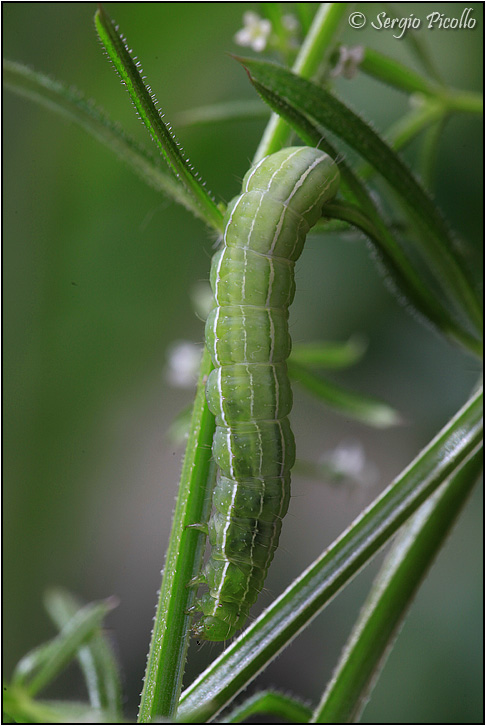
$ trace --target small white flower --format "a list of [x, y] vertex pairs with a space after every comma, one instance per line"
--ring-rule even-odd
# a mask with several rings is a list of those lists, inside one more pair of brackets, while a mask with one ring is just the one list
[[235, 43], [244, 47], [250, 47], [256, 52], [261, 52], [265, 49], [271, 30], [271, 24], [269, 20], [262, 18], [256, 13], [250, 11], [244, 13], [243, 18], [244, 27], [235, 34], [234, 39]]
[[168, 351], [168, 362], [166, 370], [166, 378], [170, 385], [181, 388], [188, 388], [193, 386], [196, 381], [202, 353], [201, 347], [188, 341], [179, 341], [172, 344]]
[[341, 76], [349, 80], [355, 77], [358, 71], [364, 56], [364, 47], [359, 45], [353, 47], [339, 46], [339, 59], [331, 74], [334, 77]]
[[356, 441], [343, 441], [334, 449], [328, 452], [323, 456], [322, 461], [333, 469], [336, 475], [356, 484], [366, 487], [374, 485], [378, 480], [378, 472], [377, 468], [373, 462], [367, 460], [365, 452], [360, 442]]

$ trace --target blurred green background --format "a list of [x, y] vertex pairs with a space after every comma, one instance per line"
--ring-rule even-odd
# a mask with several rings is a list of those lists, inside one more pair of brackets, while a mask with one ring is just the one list
[[[158, 195], [80, 128], [7, 91], [4, 98], [4, 645], [6, 677], [21, 655], [54, 634], [41, 602], [46, 587], [61, 584], [87, 600], [117, 594], [122, 602], [108, 622], [124, 674], [127, 715], [136, 711], [183, 450], [167, 437], [171, 420], [191, 400], [192, 392], [170, 389], [164, 375], [168, 345], [179, 339], [201, 342], [204, 328], [192, 309], [191, 293], [198, 282], [207, 280], [215, 238], [186, 211]], [[408, 313], [387, 291], [361, 237], [311, 237], [299, 265], [291, 328], [294, 340], [344, 339], [359, 332], [370, 344], [362, 364], [334, 379], [358, 390], [385, 398], [403, 414], [404, 426], [379, 432], [326, 411], [297, 389], [292, 420], [300, 457], [311, 461], [344, 442], [359, 442], [379, 474], [375, 484], [365, 487], [338, 487], [294, 476], [292, 504], [259, 608], [271, 601], [418, 452], [465, 400], [480, 373], [477, 362], [451, 347]], [[363, 718], [364, 722], [480, 722], [482, 718], [482, 504], [479, 486], [420, 592]], [[260, 9], [252, 3], [127, 3], [107, 3], [107, 10], [127, 36], [169, 121], [179, 112], [206, 103], [256, 98], [243, 71], [227, 52], [241, 52], [232, 40], [246, 9]], [[150, 144], [125, 92], [103, 54], [92, 26], [96, 3], [39, 3], [4, 3], [4, 55], [82, 89], [138, 140]], [[438, 152], [436, 196], [480, 280], [482, 241], [482, 121], [457, 116], [447, 125]], [[316, 702], [327, 680], [379, 563], [367, 569], [258, 680]], [[218, 198], [228, 201], [238, 190], [264, 127], [264, 120], [176, 130], [192, 162]], [[477, 25], [473, 31], [419, 30], [446, 82], [460, 89], [482, 89], [483, 4], [470, 2]], [[337, 92], [378, 129], [384, 130], [407, 110], [406, 97], [361, 75], [353, 81], [338, 81]], [[362, 32], [345, 27], [344, 43], [364, 43], [416, 67], [406, 42], [368, 25]], [[424, 17], [434, 9], [459, 18], [465, 3], [395, 3], [399, 15]], [[219, 649], [209, 644], [202, 649], [192, 645], [185, 678], [188, 683]], [[74, 668], [49, 693], [82, 698], [83, 686]], [[362, 8], [370, 20], [386, 6], [367, 2]], [[416, 146], [406, 154], [413, 163]]]

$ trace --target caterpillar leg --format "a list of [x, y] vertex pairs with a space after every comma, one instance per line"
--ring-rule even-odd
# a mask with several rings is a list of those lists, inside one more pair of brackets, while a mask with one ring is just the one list
[[201, 573], [190, 579], [186, 585], [186, 587], [190, 588], [193, 587], [197, 587], [202, 584], [207, 584], [207, 581], [205, 575], [201, 571]]
[[207, 536], [208, 534], [208, 524], [206, 523], [194, 523], [192, 524], [186, 525], [186, 529], [194, 529], [203, 533]]

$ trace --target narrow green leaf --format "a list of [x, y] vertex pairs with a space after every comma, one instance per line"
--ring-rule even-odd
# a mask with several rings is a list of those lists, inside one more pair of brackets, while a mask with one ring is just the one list
[[343, 342], [319, 342], [307, 344], [293, 344], [290, 361], [298, 364], [312, 366], [329, 369], [343, 368], [351, 366], [357, 363], [362, 358], [367, 346], [363, 338], [357, 335], [352, 337], [347, 341]]
[[[114, 153], [124, 162], [147, 184], [171, 198], [205, 221], [199, 205], [195, 201], [193, 196], [175, 179], [160, 167], [160, 161], [128, 135], [92, 102], [86, 99], [77, 89], [67, 86], [25, 66], [8, 60], [3, 60], [3, 83], [6, 88], [23, 97], [33, 101], [66, 118], [75, 122]], [[219, 232], [219, 226], [214, 228]]]
[[201, 723], [212, 718], [222, 709], [300, 632], [390, 539], [401, 526], [444, 481], [459, 468], [482, 441], [483, 393], [480, 389], [402, 473], [354, 522], [269, 608], [230, 645], [182, 695], [178, 715], [179, 720], [190, 723]]
[[482, 342], [474, 337], [455, 321], [448, 310], [425, 283], [421, 280], [413, 266], [395, 240], [365, 189], [352, 174], [348, 168], [341, 163], [341, 175], [343, 179], [353, 179], [353, 190], [361, 203], [366, 209], [367, 214], [357, 207], [348, 203], [335, 201], [326, 204], [322, 213], [336, 219], [346, 221], [364, 232], [373, 244], [378, 254], [376, 260], [384, 269], [385, 279], [392, 291], [397, 293], [399, 301], [411, 306], [420, 317], [424, 316], [444, 335], [451, 340], [460, 342], [467, 350], [482, 358]]
[[175, 124], [179, 127], [188, 126], [192, 126], [239, 121], [266, 119], [269, 115], [269, 108], [259, 101], [249, 100], [245, 101], [241, 100], [237, 100], [193, 108], [176, 114], [175, 119]]
[[418, 511], [403, 529], [379, 572], [343, 652], [335, 672], [311, 721], [318, 724], [339, 723], [356, 723], [382, 668], [404, 618], [417, 590], [460, 512], [484, 465], [481, 446], [450, 480], [444, 484]]
[[215, 426], [214, 417], [207, 408], [205, 393], [205, 383], [212, 366], [209, 354], [205, 348], [201, 365], [201, 370], [178, 494], [152, 635], [139, 713], [139, 722], [146, 723], [157, 717], [172, 717], [180, 695], [189, 635], [190, 616], [188, 611], [195, 601], [195, 589], [188, 586], [189, 581], [199, 573], [206, 539], [196, 530], [187, 526], [207, 521], [211, 504], [207, 484], [213, 484], [215, 467], [211, 451], [212, 440]]
[[[322, 213], [329, 218], [346, 221], [364, 231], [376, 249], [375, 259], [380, 267], [384, 268], [387, 282], [392, 291], [397, 291], [400, 301], [404, 300], [418, 312], [419, 316], [425, 316], [447, 337], [459, 341], [469, 350], [480, 356], [482, 355], [482, 344], [459, 326], [429, 288], [420, 279], [391, 232], [391, 227], [382, 217], [365, 187], [344, 160], [340, 160], [340, 171], [342, 182], [342, 191], [345, 196], [358, 202], [363, 209], [337, 201], [326, 204]], [[315, 126], [295, 108], [254, 81], [255, 87], [273, 108], [284, 116], [299, 134], [305, 143], [318, 144], [335, 159], [338, 153], [323, 136], [319, 126]]]
[[399, 424], [401, 420], [399, 413], [387, 404], [372, 397], [350, 391], [334, 383], [319, 376], [307, 367], [289, 359], [288, 364], [289, 374], [292, 379], [311, 393], [324, 404], [337, 410], [343, 415], [363, 422], [371, 426], [379, 428], [385, 428]]
[[223, 216], [220, 210], [184, 156], [180, 145], [172, 133], [170, 127], [164, 123], [154, 100], [154, 96], [149, 88], [144, 84], [140, 72], [140, 63], [135, 64], [124, 40], [119, 34], [113, 23], [100, 6], [95, 15], [95, 23], [98, 34], [123, 83], [126, 87], [132, 101], [141, 119], [176, 177], [193, 197], [207, 223], [217, 229], [221, 229]]
[[[78, 649], [77, 658], [84, 676], [92, 708], [109, 712], [113, 717], [122, 716], [122, 696], [119, 670], [111, 646], [100, 627], [87, 644]], [[45, 598], [45, 606], [51, 618], [60, 630], [67, 626], [70, 620], [82, 606], [78, 600], [68, 592], [59, 588], [46, 591]]]
[[477, 297], [455, 256], [453, 242], [448, 227], [438, 209], [401, 159], [381, 138], [377, 133], [349, 108], [326, 90], [272, 63], [251, 59], [239, 59], [245, 67], [257, 89], [265, 97], [266, 92], [270, 92], [274, 104], [284, 102], [305, 115], [313, 122], [330, 130], [353, 148], [377, 170], [396, 192], [400, 201], [414, 220], [419, 232], [415, 242], [417, 248], [428, 262], [442, 288], [458, 311], [462, 312], [480, 335], [482, 331], [482, 309]]
[[296, 699], [284, 694], [273, 691], [264, 691], [251, 696], [227, 715], [222, 723], [241, 723], [252, 717], [262, 714], [266, 714], [274, 719], [278, 719], [278, 723], [288, 723], [292, 724], [303, 723], [308, 723], [312, 715], [311, 709]]
[[12, 679], [12, 685], [23, 687], [30, 696], [34, 696], [43, 688], [51, 682], [76, 655], [80, 647], [87, 643], [99, 629], [102, 621], [106, 616], [118, 603], [114, 597], [107, 600], [88, 604], [76, 612], [74, 616], [70, 618], [61, 631], [54, 639], [36, 648], [22, 658], [16, 666]]

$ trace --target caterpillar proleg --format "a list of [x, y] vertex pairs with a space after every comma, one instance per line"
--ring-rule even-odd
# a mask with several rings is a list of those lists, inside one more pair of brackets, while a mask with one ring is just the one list
[[209, 523], [210, 557], [200, 578], [210, 589], [198, 600], [197, 607], [203, 614], [192, 630], [197, 638], [213, 641], [226, 640], [243, 626], [263, 584], [279, 540], [282, 519], [287, 512], [290, 494], [290, 472], [295, 460], [295, 444], [288, 417], [293, 404], [286, 363], [292, 347], [288, 328], [288, 310], [295, 293], [294, 266], [302, 251], [307, 233], [320, 217], [323, 204], [335, 195], [340, 180], [337, 166], [327, 154], [311, 147], [292, 147], [263, 158], [244, 177], [241, 194], [230, 202], [226, 215], [223, 246], [213, 257], [210, 280], [216, 303], [206, 322], [206, 342], [215, 366], [208, 379], [206, 393], [209, 407], [216, 417], [216, 431], [213, 443], [213, 453], [219, 468], [213, 499], [214, 512]]

